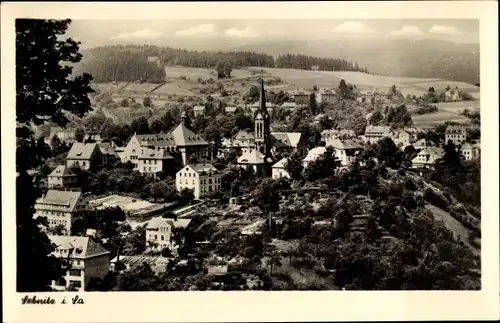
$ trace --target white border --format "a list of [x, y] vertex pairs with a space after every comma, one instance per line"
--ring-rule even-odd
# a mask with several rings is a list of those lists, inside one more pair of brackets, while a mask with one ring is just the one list
[[[403, 2], [353, 2], [209, 3], [29, 3], [1, 3], [2, 105], [2, 209], [4, 320], [34, 322], [79, 322], [104, 321], [137, 322], [175, 322], [270, 321], [387, 320], [499, 319], [499, 299], [498, 176], [498, 6], [496, 1], [433, 1]], [[322, 19], [424, 18], [428, 19], [465, 18], [480, 19], [482, 128], [482, 256], [483, 290], [476, 292], [243, 292], [83, 293], [86, 305], [73, 306], [69, 305], [20, 305], [22, 295], [15, 292], [15, 177], [14, 144], [15, 110], [14, 17], [92, 19], [292, 19]], [[70, 296], [74, 293], [51, 293], [53, 297]]]

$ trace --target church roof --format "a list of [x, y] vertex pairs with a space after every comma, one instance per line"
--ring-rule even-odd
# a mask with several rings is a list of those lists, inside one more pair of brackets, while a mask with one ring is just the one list
[[249, 164], [253, 165], [258, 164], [264, 164], [272, 162], [271, 158], [266, 158], [264, 157], [266, 156], [257, 150], [253, 149], [244, 153], [238, 158], [237, 162], [240, 164]]
[[300, 141], [302, 133], [298, 132], [274, 132], [270, 134], [272, 135], [271, 136], [274, 140], [273, 144], [278, 148], [285, 147], [289, 147], [296, 148]]

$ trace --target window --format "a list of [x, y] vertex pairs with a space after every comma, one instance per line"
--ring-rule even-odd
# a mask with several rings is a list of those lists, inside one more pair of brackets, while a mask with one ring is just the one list
[[212, 179], [211, 178], [208, 180], [209, 184], [212, 184]]
[[164, 240], [164, 236], [162, 234], [161, 236], [161, 240]]
[[72, 288], [81, 288], [81, 281], [78, 281], [70, 280], [70, 284], [69, 287]]
[[81, 276], [81, 270], [75, 269], [70, 269], [69, 271], [69, 275], [72, 276]]
[[157, 235], [155, 235], [155, 240], [157, 240]]
[[182, 177], [182, 173], [179, 173], [179, 177]]

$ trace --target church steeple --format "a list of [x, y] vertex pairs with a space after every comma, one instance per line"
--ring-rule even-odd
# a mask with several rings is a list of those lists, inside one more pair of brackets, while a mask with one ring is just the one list
[[260, 81], [260, 88], [259, 107], [255, 116], [255, 142], [257, 150], [261, 152], [267, 157], [271, 157], [271, 153], [270, 151], [271, 147], [270, 140], [270, 117], [266, 105], [266, 99], [265, 97], [264, 82], [262, 78]]

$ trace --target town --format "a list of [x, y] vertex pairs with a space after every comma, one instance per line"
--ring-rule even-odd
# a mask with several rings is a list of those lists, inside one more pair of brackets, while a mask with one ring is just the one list
[[[88, 96], [93, 109], [79, 117], [69, 114], [66, 126], [47, 121], [32, 127], [41, 160], [25, 174], [39, 183], [40, 192], [35, 202], [33, 219], [55, 248], [50, 254], [62, 261], [61, 277], [51, 280], [50, 289], [56, 291], [264, 290], [480, 289], [480, 114], [476, 107], [479, 100], [465, 89], [439, 81], [428, 81], [428, 88], [420, 94], [407, 94], [397, 85], [359, 88], [346, 77], [326, 88], [312, 80], [300, 88], [260, 67], [233, 69], [221, 63], [207, 79], [190, 79], [174, 74], [183, 68], [166, 66], [162, 57], [148, 56], [141, 64], [164, 71], [166, 81], [150, 82], [146, 80], [91, 83], [92, 91]], [[440, 122], [416, 122], [422, 117], [439, 113], [443, 105], [465, 107], [451, 119]], [[23, 140], [18, 138], [17, 168], [34, 160], [22, 151]], [[197, 84], [186, 94], [175, 82]], [[312, 64], [310, 71], [318, 71], [321, 66]]]

